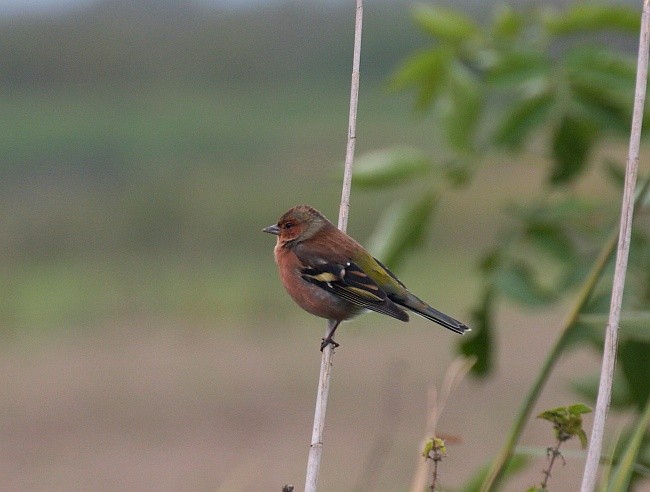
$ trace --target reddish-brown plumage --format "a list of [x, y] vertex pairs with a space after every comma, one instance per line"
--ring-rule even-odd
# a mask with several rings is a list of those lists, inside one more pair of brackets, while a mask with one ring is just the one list
[[284, 287], [297, 304], [310, 313], [337, 322], [323, 342], [322, 347], [330, 343], [336, 346], [332, 338], [336, 328], [341, 321], [351, 318], [368, 309], [405, 321], [409, 320], [406, 308], [457, 333], [463, 333], [469, 329], [466, 325], [436, 310], [412, 294], [390, 271], [374, 258], [356, 241], [338, 229], [321, 214], [309, 206], [302, 205], [293, 208], [284, 214], [276, 224], [265, 228], [264, 232], [275, 234], [277, 238], [274, 255]]
[[298, 258], [293, 250], [284, 246], [279, 240], [274, 250], [275, 260], [278, 266], [280, 277], [285, 288], [294, 301], [302, 308], [312, 314], [321, 317], [338, 321], [342, 321], [350, 318], [362, 311], [360, 307], [356, 306], [305, 280], [301, 276], [301, 272], [306, 266]]
[[307, 256], [315, 263], [322, 263], [329, 261], [345, 264], [348, 260], [347, 253], [360, 246], [351, 238], [335, 227], [319, 213], [310, 207], [300, 206], [294, 208], [282, 216], [278, 222], [279, 233], [274, 252], [275, 261], [278, 266], [281, 280], [285, 288], [292, 298], [300, 307], [314, 315], [339, 322], [359, 314], [363, 309], [340, 298], [333, 294], [302, 278], [302, 271], [310, 266], [299, 259], [297, 253]]

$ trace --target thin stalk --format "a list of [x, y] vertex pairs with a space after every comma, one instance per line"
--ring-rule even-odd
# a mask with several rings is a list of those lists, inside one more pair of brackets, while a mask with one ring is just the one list
[[338, 228], [345, 232], [347, 228], [349, 212], [352, 178], [352, 172], [356, 141], [356, 126], [360, 77], [360, 62], [363, 12], [363, 4], [362, 0], [356, 0], [355, 30], [353, 64], [351, 84], [348, 132], [345, 165], [338, 221]]
[[[353, 163], [356, 140], [356, 125], [360, 74], [359, 69], [360, 63], [363, 4], [362, 0], [356, 0], [354, 48], [350, 100], [348, 133], [344, 175], [339, 213], [338, 226], [342, 231], [346, 231], [348, 222]], [[323, 433], [332, 369], [334, 351], [329, 343], [323, 350], [312, 433], [305, 483], [305, 492], [315, 492], [317, 488], [323, 445]], [[331, 321], [327, 327], [326, 335], [333, 326]]]
[[544, 478], [540, 486], [544, 490], [546, 490], [548, 481], [551, 476], [551, 472], [555, 461], [558, 457], [562, 457], [562, 454], [559, 449], [563, 441], [559, 440], [554, 448], [548, 448], [548, 452], [550, 455], [550, 461], [547, 469], [543, 470]]
[[613, 282], [609, 318], [606, 329], [604, 350], [596, 409], [594, 413], [594, 420], [581, 489], [581, 492], [591, 492], [595, 489], [597, 473], [601, 454], [605, 423], [610, 402], [616, 358], [618, 332], [629, 252], [634, 206], [634, 192], [638, 173], [640, 140], [648, 73], [648, 53], [650, 45], [650, 9], [649, 0], [644, 0], [643, 6], [637, 66], [636, 89], [623, 196], [617, 254]]

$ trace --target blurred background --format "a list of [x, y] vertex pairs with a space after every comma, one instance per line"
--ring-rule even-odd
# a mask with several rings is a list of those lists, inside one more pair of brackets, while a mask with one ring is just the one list
[[[0, 305], [0, 490], [279, 490], [287, 482], [303, 487], [320, 359], [319, 344], [326, 325], [297, 308], [283, 291], [271, 256], [275, 238], [260, 233], [292, 205], [308, 202], [336, 222], [347, 129], [354, 9], [353, 2], [282, 2], [270, 0], [67, 0], [0, 1], [0, 246], [3, 301]], [[439, 384], [459, 341], [451, 334], [418, 318], [405, 325], [371, 313], [339, 330], [321, 476], [322, 490], [406, 490], [415, 469], [425, 428], [427, 388]], [[421, 245], [400, 266], [400, 279], [437, 308], [469, 322], [480, 288], [478, 262], [509, 220], [503, 209], [511, 201], [538, 192], [546, 171], [532, 154], [525, 166], [513, 159], [491, 156], [472, 183], [444, 196]], [[506, 301], [495, 317], [499, 328], [494, 371], [488, 379], [467, 379], [450, 399], [438, 431], [455, 436], [440, 476], [448, 487], [458, 487], [496, 453], [527, 388], [557, 336], [572, 295], [547, 308], [525, 311]], [[426, 36], [412, 24], [409, 1], [368, 0], [365, 7], [357, 154], [396, 145], [414, 146], [434, 156], [440, 144], [431, 114], [414, 111], [413, 94], [388, 91], [388, 80], [407, 56], [426, 45]], [[402, 188], [376, 192], [354, 188], [348, 232], [366, 244], [389, 203], [409, 193]], [[598, 351], [582, 350], [563, 360], [545, 391], [538, 410], [575, 402], [568, 375], [593, 372], [599, 365]], [[539, 457], [510, 484], [517, 491], [539, 482], [551, 433], [543, 422], [531, 421], [521, 443], [539, 451]], [[584, 462], [567, 451], [567, 466], [557, 468], [555, 490], [576, 490]], [[618, 214], [617, 191], [595, 176], [585, 185], [613, 219]], [[452, 3], [481, 20], [493, 3], [468, 0]], [[622, 161], [626, 154], [624, 138], [607, 146]]]

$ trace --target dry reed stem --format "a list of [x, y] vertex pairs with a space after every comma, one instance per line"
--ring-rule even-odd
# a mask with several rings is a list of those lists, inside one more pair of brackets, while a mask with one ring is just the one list
[[[360, 74], [359, 70], [360, 62], [363, 4], [362, 0], [356, 0], [354, 48], [350, 99], [349, 122], [344, 175], [339, 213], [338, 226], [342, 231], [346, 231], [348, 222], [353, 163], [356, 140], [356, 125]], [[307, 467], [305, 486], [305, 492], [315, 492], [317, 488], [323, 445], [323, 434], [332, 369], [334, 351], [330, 343], [322, 351], [321, 366], [310, 449]], [[332, 322], [329, 322], [326, 335], [332, 327]]]
[[611, 398], [612, 385], [616, 358], [618, 332], [625, 279], [630, 246], [631, 229], [634, 206], [634, 195], [639, 163], [639, 152], [641, 131], [647, 81], [649, 44], [650, 38], [650, 11], [649, 0], [644, 0], [642, 13], [634, 106], [622, 203], [621, 218], [609, 316], [607, 326], [598, 395], [591, 438], [580, 492], [591, 492], [595, 489], [599, 462], [601, 454], [605, 422]]

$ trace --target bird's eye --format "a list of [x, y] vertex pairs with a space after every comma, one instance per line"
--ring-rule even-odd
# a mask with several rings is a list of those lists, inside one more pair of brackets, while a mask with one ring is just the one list
[[294, 224], [291, 222], [286, 222], [284, 226], [286, 230], [287, 229], [288, 230], [292, 229], [292, 228]]

